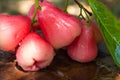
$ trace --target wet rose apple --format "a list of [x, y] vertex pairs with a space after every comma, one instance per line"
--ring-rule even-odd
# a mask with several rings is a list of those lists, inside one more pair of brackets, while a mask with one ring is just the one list
[[17, 51], [16, 57], [18, 64], [19, 65], [26, 71], [36, 71], [43, 68], [47, 67], [52, 62], [54, 55], [54, 51], [51, 45], [49, 44], [44, 40], [36, 33], [32, 32], [33, 33], [29, 33], [22, 42], [20, 46]]
[[[41, 10], [38, 10], [37, 13], [37, 19], [41, 29], [44, 35], [44, 37], [53, 47], [57, 49], [60, 48], [61, 48], [70, 44], [81, 32], [81, 22], [76, 18], [75, 17], [64, 12], [51, 3], [46, 1], [46, 0], [42, 2], [39, 2], [40, 7], [41, 5]], [[35, 6], [35, 5], [33, 5], [30, 10], [33, 11], [35, 10], [33, 10]], [[30, 12], [30, 16], [32, 13], [33, 12]]]
[[93, 30], [91, 26], [89, 28], [87, 22], [88, 21], [83, 21], [82, 24], [83, 22], [82, 27], [82, 31], [80, 35], [78, 35], [80, 36], [76, 38], [71, 45], [68, 46], [67, 50], [68, 54], [72, 59], [77, 61], [80, 62], [89, 62], [95, 59], [97, 55], [97, 47], [94, 37]]
[[15, 16], [9, 15], [2, 15], [1, 13], [0, 18], [0, 49], [7, 51], [9, 51], [15, 49], [15, 48], [24, 37], [29, 33], [31, 24], [31, 21], [28, 17], [20, 15], [13, 15]]

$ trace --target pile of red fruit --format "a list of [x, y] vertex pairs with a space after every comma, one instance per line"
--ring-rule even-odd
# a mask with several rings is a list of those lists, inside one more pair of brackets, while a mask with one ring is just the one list
[[[89, 62], [93, 60], [94, 60], [97, 55], [97, 43], [100, 42], [102, 39], [101, 35], [97, 26], [94, 22], [91, 22], [91, 24], [89, 27], [87, 21], [82, 21], [78, 19], [72, 15], [66, 13], [61, 10], [51, 3], [45, 0], [46, 1], [40, 2], [39, 1], [39, 6], [42, 8], [38, 10], [35, 18], [37, 21], [37, 23], [36, 24], [31, 26], [31, 20], [34, 13], [35, 8], [35, 4], [32, 6], [29, 12], [28, 17], [27, 16], [17, 15], [5, 15], [1, 14], [0, 17], [0, 49], [6, 51], [14, 51], [16, 48], [16, 59], [18, 63], [18, 65], [22, 67], [25, 71], [36, 71], [40, 69], [44, 68], [49, 65], [52, 61], [54, 57], [55, 54], [54, 49], [58, 49], [63, 48], [65, 47], [67, 51], [69, 56], [74, 60], [78, 61], [79, 62]], [[42, 31], [42, 35], [37, 33], [35, 29], [39, 30], [38, 29]], [[96, 43], [96, 40], [97, 41], [99, 42]]]

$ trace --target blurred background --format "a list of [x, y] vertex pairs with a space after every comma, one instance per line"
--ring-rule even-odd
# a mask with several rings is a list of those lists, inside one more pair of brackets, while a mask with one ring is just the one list
[[[28, 12], [30, 7], [35, 1], [36, 0], [0, 0], [0, 13], [4, 13], [15, 14], [20, 14], [27, 15]], [[120, 3], [120, 0], [99, 0], [102, 2], [117, 16], [119, 19], [120, 13], [120, 5], [119, 7]], [[68, 13], [75, 15], [79, 15], [79, 7], [72, 1], [74, 0], [69, 0], [69, 4], [68, 9], [67, 8]], [[63, 10], [64, 10], [65, 6], [65, 0], [47, 0], [51, 2], [52, 2], [57, 6]], [[88, 4], [87, 5], [87, 0], [77, 0], [82, 4], [90, 11], [91, 11]]]

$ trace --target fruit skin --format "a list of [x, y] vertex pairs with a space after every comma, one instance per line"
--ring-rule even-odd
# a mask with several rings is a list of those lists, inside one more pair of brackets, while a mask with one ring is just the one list
[[91, 24], [91, 26], [93, 30], [95, 40], [97, 44], [99, 44], [103, 41], [103, 37], [98, 26], [95, 22], [92, 21]]
[[80, 36], [76, 38], [71, 45], [68, 46], [67, 50], [68, 54], [72, 59], [77, 61], [80, 62], [89, 62], [95, 59], [97, 55], [97, 47], [94, 37], [92, 29], [92, 27], [88, 27], [87, 24], [87, 22], [85, 21], [83, 21], [82, 31], [80, 35], [78, 35]]
[[[56, 49], [58, 49], [68, 45], [81, 33], [81, 22], [76, 18], [75, 17], [64, 12], [51, 3], [46, 1], [42, 1], [44, 2], [39, 2], [40, 7], [41, 5], [41, 10], [38, 10], [37, 12], [37, 16], [38, 22], [43, 33], [45, 39]], [[34, 6], [35, 8], [35, 6], [34, 4], [32, 7], [32, 11]]]
[[16, 58], [19, 65], [26, 71], [36, 71], [45, 67], [49, 65], [50, 65], [50, 64], [52, 61], [54, 57], [54, 51], [52, 46], [40, 37], [37, 33], [33, 32], [31, 33], [29, 33], [21, 43], [21, 44], [17, 51]]
[[1, 14], [0, 17], [0, 49], [5, 51], [9, 51], [14, 50], [21, 40], [30, 32], [31, 22], [31, 21], [28, 17], [20, 15], [13, 15], [15, 16], [9, 15], [5, 15]]

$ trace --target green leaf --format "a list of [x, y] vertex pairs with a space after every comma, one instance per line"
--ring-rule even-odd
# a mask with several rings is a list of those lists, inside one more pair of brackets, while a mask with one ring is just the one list
[[107, 9], [101, 2], [94, 0], [88, 0], [88, 2], [94, 14], [99, 25], [101, 31], [103, 35], [105, 42], [110, 53], [112, 57], [117, 65], [118, 66], [120, 67], [120, 24], [116, 17], [110, 12], [111, 11]]

